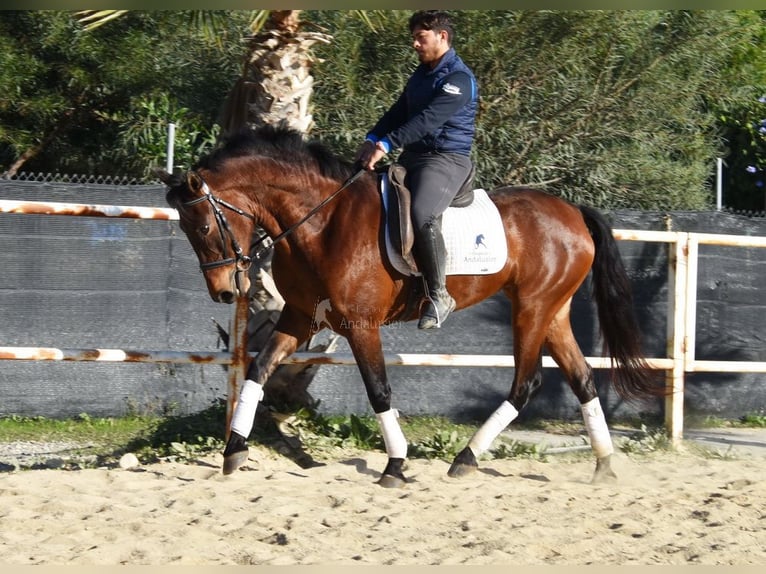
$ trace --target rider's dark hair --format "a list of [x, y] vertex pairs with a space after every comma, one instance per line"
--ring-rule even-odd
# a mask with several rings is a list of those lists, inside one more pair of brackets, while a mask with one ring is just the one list
[[415, 12], [410, 18], [409, 23], [410, 34], [417, 26], [425, 30], [431, 30], [438, 32], [443, 30], [447, 32], [447, 37], [448, 45], [452, 45], [454, 30], [452, 22], [447, 12], [436, 10], [423, 10]]

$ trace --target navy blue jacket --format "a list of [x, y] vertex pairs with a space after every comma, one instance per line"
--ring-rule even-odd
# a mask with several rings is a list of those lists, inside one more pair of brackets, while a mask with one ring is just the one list
[[451, 47], [433, 70], [427, 64], [420, 64], [413, 73], [400, 97], [380, 119], [367, 136], [373, 142], [381, 141], [388, 150], [402, 148], [406, 151], [422, 152], [433, 151], [469, 155], [474, 137], [474, 123], [478, 100], [478, 88], [474, 75]]

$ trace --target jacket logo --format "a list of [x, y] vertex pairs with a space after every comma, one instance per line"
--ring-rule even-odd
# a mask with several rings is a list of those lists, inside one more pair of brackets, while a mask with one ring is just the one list
[[446, 93], [454, 95], [459, 95], [461, 94], [460, 87], [456, 85], [447, 82], [443, 85], [442, 90]]

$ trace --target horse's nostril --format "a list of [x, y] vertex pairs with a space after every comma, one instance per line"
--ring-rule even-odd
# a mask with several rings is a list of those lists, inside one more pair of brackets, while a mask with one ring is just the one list
[[235, 299], [234, 294], [230, 291], [224, 291], [220, 293], [218, 298], [219, 302], [229, 304], [233, 303], [234, 299]]

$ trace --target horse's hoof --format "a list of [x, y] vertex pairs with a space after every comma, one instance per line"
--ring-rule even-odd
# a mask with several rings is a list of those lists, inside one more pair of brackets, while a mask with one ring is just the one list
[[608, 456], [597, 460], [596, 468], [591, 482], [592, 484], [605, 483], [613, 483], [617, 481], [617, 476], [610, 467], [610, 455]]
[[456, 456], [450, 468], [447, 473], [449, 477], [457, 478], [469, 475], [478, 469], [478, 464], [472, 450], [468, 447], [466, 447]]
[[617, 482], [618, 478], [614, 472], [610, 470], [605, 472], [597, 470], [594, 474], [591, 482], [592, 484], [609, 483], [613, 483]]
[[478, 469], [478, 465], [474, 466], [475, 465], [457, 464], [453, 463], [447, 473], [449, 477], [456, 478], [460, 478], [469, 475], [473, 473]]
[[247, 450], [236, 452], [228, 456], [224, 456], [224, 460], [222, 469], [222, 473], [225, 475], [231, 474], [247, 462], [249, 451]]
[[376, 483], [384, 488], [404, 488], [406, 485], [406, 479], [388, 474], [383, 474]]
[[389, 458], [388, 462], [380, 478], [376, 483], [385, 488], [402, 488], [406, 485], [407, 481], [403, 473], [403, 468], [405, 465], [405, 459], [401, 458]]

